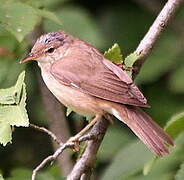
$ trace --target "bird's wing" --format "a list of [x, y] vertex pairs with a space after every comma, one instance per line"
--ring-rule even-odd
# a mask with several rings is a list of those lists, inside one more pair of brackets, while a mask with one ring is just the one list
[[95, 54], [95, 52], [91, 53], [84, 52], [77, 54], [77, 50], [75, 55], [68, 55], [64, 57], [59, 60], [54, 62], [51, 68], [51, 73], [57, 81], [61, 83], [71, 87], [76, 88], [83, 92], [91, 95], [97, 97], [107, 100], [124, 104], [139, 106], [148, 106], [146, 100], [142, 94], [139, 90], [133, 83], [131, 79], [122, 69], [115, 65], [111, 62], [103, 58], [103, 56], [99, 56], [99, 54]]

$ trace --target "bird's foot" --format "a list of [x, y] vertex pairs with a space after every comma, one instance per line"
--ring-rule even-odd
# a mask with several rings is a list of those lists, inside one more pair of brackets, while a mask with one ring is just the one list
[[79, 150], [79, 144], [80, 146], [79, 138], [82, 136], [78, 134], [74, 136], [69, 138], [70, 139], [66, 142], [70, 143], [74, 143], [74, 147], [73, 145], [72, 150], [74, 152], [78, 152]]

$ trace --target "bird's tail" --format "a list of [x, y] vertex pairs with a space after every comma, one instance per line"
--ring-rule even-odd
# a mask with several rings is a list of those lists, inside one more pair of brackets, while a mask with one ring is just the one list
[[170, 138], [168, 134], [166, 134], [162, 128], [152, 120], [150, 116], [149, 116], [143, 111], [139, 108], [134, 106], [124, 105], [113, 103], [111, 107], [112, 108], [106, 108], [107, 111], [112, 114], [121, 121], [125, 123], [143, 142], [145, 144], [146, 144], [149, 149], [158, 156], [162, 156], [169, 153], [168, 146], [169, 145], [175, 146], [174, 145], [173, 140]]

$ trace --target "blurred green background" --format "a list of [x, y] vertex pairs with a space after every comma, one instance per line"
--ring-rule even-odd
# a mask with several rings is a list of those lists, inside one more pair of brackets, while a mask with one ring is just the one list
[[[39, 70], [34, 62], [19, 65], [19, 60], [29, 52], [32, 43], [29, 35], [27, 35], [30, 31], [34, 31], [34, 26], [39, 25], [36, 29], [45, 32], [53, 31], [61, 29], [90, 43], [97, 47], [102, 53], [116, 43], [120, 45], [122, 52], [124, 58], [134, 51], [156, 17], [161, 8], [167, 1], [155, 0], [129, 0], [127, 1], [97, 0], [90, 1], [82, 0], [0, 0], [3, 5], [0, 9], [0, 88], [6, 88], [14, 85], [18, 76], [23, 69], [26, 69], [27, 101], [27, 108], [30, 122], [48, 127], [47, 117], [43, 104], [40, 91], [38, 78]], [[178, 11], [170, 24], [163, 33], [150, 54], [147, 59], [135, 81], [147, 98], [151, 108], [145, 109], [163, 128], [172, 116], [184, 111], [184, 13], [184, 4]], [[132, 133], [126, 126], [116, 120], [113, 126], [109, 128], [97, 157], [97, 161], [95, 165], [93, 179], [112, 180], [174, 180], [184, 180], [184, 139], [181, 134], [176, 140], [177, 147], [174, 149], [172, 154], [156, 161], [147, 176], [144, 176], [142, 172], [146, 162], [148, 168], [153, 156], [146, 148]], [[29, 179], [32, 169], [45, 157], [53, 152], [51, 141], [45, 134], [37, 132], [29, 128], [15, 128], [13, 135], [13, 142], [5, 147], [0, 146], [0, 169], [5, 178], [9, 180], [24, 180]], [[55, 162], [52, 166], [48, 166], [39, 176], [38, 179], [50, 180], [61, 179], [58, 166]], [[74, 119], [81, 118], [72, 113], [67, 120], [71, 126]], [[70, 154], [74, 162], [75, 160], [75, 155]], [[49, 14], [50, 11], [57, 15]], [[7, 19], [13, 17], [11, 21]]]

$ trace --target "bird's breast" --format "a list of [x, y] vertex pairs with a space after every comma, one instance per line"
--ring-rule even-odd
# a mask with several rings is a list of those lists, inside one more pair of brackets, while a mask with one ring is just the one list
[[45, 83], [49, 89], [60, 102], [66, 106], [71, 108], [74, 111], [82, 115], [92, 115], [92, 116], [98, 113], [101, 113], [98, 111], [101, 111], [96, 100], [96, 98], [90, 95], [86, 94], [75, 88], [74, 88], [64, 85], [56, 80], [52, 75], [51, 73], [41, 68], [42, 77]]

